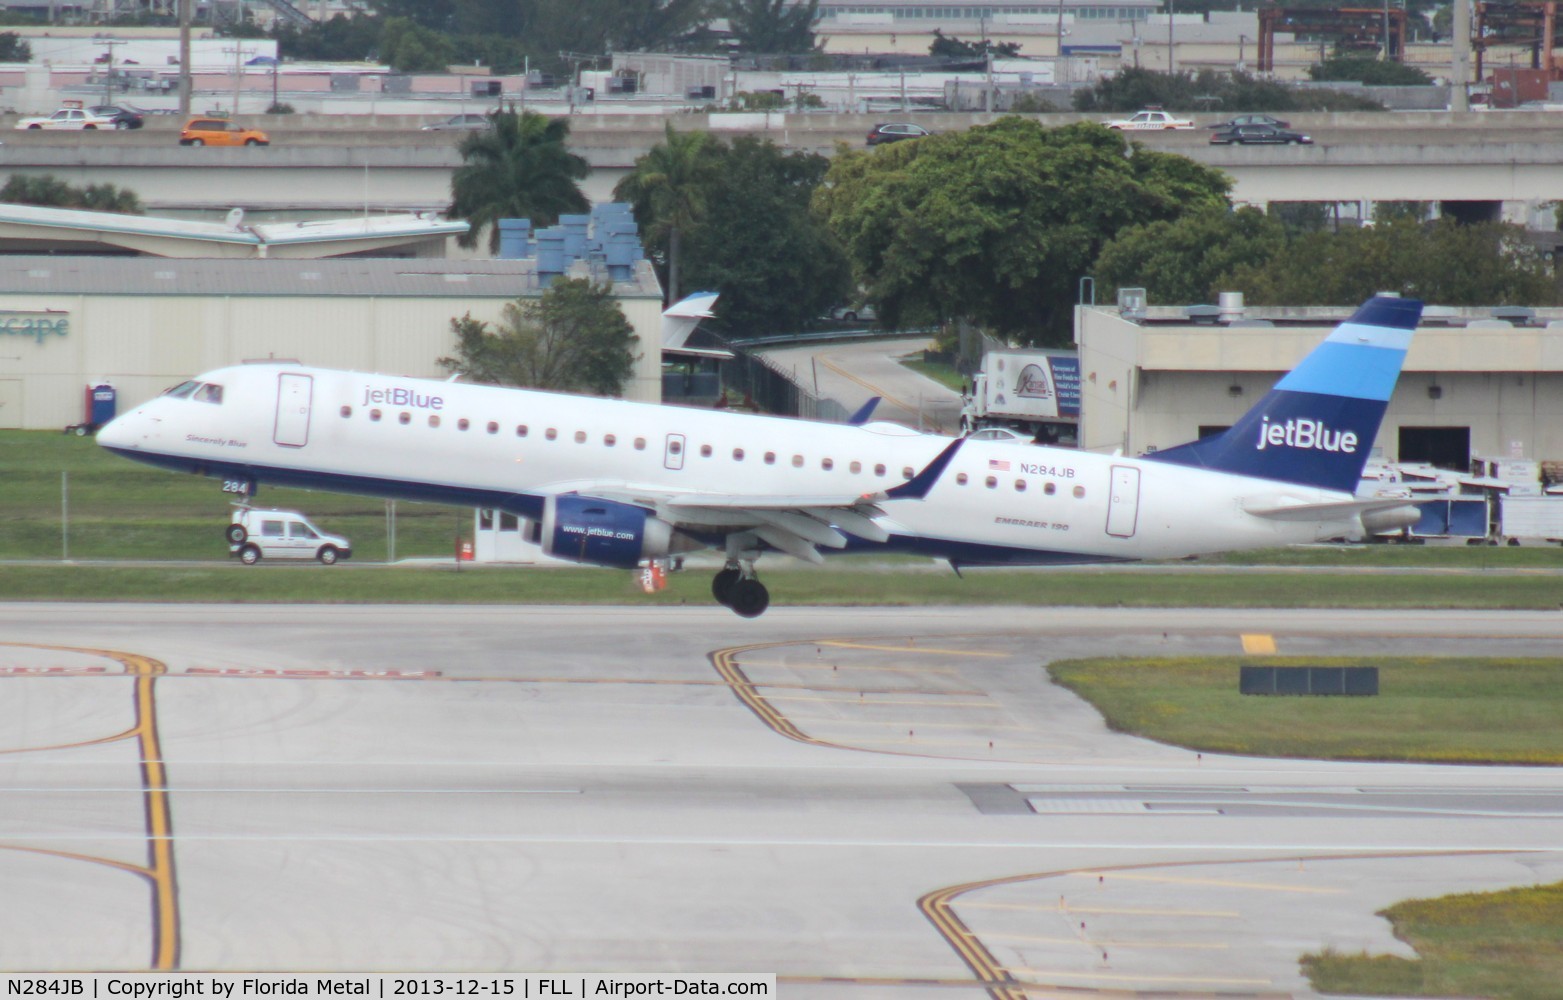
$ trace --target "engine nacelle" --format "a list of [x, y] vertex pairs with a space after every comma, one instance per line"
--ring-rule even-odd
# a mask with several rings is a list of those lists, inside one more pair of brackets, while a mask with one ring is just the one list
[[545, 554], [572, 561], [613, 567], [634, 568], [641, 560], [668, 556], [673, 546], [674, 527], [638, 506], [576, 494], [548, 496], [545, 502], [537, 539]]
[[1413, 527], [1420, 521], [1421, 511], [1417, 506], [1409, 504], [1396, 507], [1365, 512], [1361, 516], [1361, 521], [1366, 532], [1371, 535], [1387, 534]]

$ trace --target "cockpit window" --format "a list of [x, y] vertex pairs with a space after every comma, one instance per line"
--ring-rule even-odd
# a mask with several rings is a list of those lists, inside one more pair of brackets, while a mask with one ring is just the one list
[[198, 387], [193, 396], [194, 400], [218, 404], [222, 404], [223, 388], [220, 384], [204, 383]]
[[190, 380], [182, 383], [168, 390], [165, 395], [175, 398], [187, 398], [202, 384], [197, 381]]

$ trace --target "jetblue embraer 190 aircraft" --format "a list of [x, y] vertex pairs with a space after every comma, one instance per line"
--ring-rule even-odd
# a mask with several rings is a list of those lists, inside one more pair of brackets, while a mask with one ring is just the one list
[[478, 385], [319, 369], [270, 361], [207, 372], [120, 416], [98, 434], [100, 444], [131, 459], [225, 480], [225, 488], [248, 495], [261, 483], [508, 510], [529, 520], [533, 539], [550, 555], [584, 563], [628, 568], [709, 546], [724, 551], [727, 563], [712, 582], [715, 598], [746, 618], [762, 614], [770, 600], [753, 567], [764, 550], [819, 562], [821, 550], [879, 548], [946, 558], [953, 566], [1047, 564], [1165, 558], [1304, 542], [1395, 529], [1416, 520], [1404, 501], [1360, 500], [1353, 495], [1421, 313], [1420, 302], [1381, 297], [1364, 304], [1225, 433], [1136, 459], [1008, 442], [943, 438], [888, 424], [842, 425]]

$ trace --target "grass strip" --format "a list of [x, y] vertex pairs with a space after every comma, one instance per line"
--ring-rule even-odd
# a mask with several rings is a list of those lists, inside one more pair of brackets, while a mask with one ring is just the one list
[[1414, 658], [1299, 658], [1264, 656], [1264, 665], [1378, 666], [1381, 693], [1374, 697], [1243, 696], [1238, 693], [1239, 665], [1254, 658], [1099, 659], [1058, 662], [1047, 667], [1054, 680], [1092, 703], [1112, 729], [1195, 750], [1256, 756], [1316, 759], [1555, 765], [1563, 762], [1563, 659]]
[[[1323, 574], [1210, 574], [990, 572], [965, 574], [868, 570], [827, 567], [823, 569], [775, 569], [761, 573], [776, 605], [898, 606], [948, 605], [1158, 607], [1241, 607], [1541, 609], [1558, 607], [1557, 579], [1513, 575], [1477, 577], [1364, 576]], [[0, 565], [0, 600], [390, 603], [603, 604], [709, 604], [711, 572], [693, 569], [672, 575], [667, 589], [655, 595], [642, 594], [632, 573], [602, 569], [463, 566], [458, 572], [451, 562], [410, 566], [284, 564], [277, 561], [247, 568], [232, 561], [198, 565], [24, 564]]]
[[1434, 899], [1403, 901], [1379, 913], [1392, 922], [1396, 936], [1414, 947], [1419, 956], [1415, 961], [1387, 955], [1343, 954], [1331, 950], [1303, 956], [1301, 964], [1314, 989], [1324, 993], [1414, 997], [1488, 997], [1506, 1000], [1535, 1000], [1563, 995], [1563, 883], [1489, 893], [1452, 895]]

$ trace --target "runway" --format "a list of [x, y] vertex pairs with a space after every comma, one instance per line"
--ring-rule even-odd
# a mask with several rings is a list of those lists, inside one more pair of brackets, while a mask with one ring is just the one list
[[1126, 609], [777, 609], [753, 622], [717, 609], [0, 604], [0, 970], [776, 972], [783, 997], [1050, 997], [1062, 990], [1185, 996], [1310, 996], [1296, 958], [1325, 947], [1409, 955], [1374, 912], [1401, 899], [1563, 880], [1563, 774], [1557, 770], [1274, 761], [1201, 755], [1107, 732], [1094, 710], [1049, 681], [1041, 664], [1052, 658], [1236, 653], [1271, 642], [1282, 654], [1556, 655], [1563, 613], [1154, 611]]

